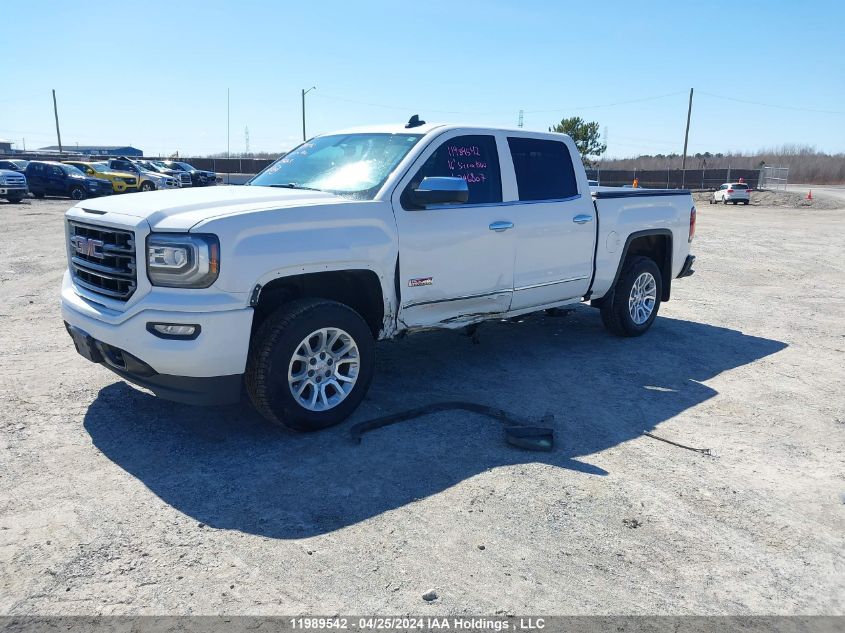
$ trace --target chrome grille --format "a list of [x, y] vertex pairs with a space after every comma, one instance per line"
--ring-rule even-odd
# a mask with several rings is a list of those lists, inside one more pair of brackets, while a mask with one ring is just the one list
[[7, 175], [5, 178], [6, 186], [11, 187], [23, 187], [27, 184], [24, 176], [20, 175]]
[[182, 183], [185, 184], [191, 184], [192, 180], [191, 179], [191, 175], [183, 172], [184, 173], [180, 173], [180, 178]]
[[70, 269], [75, 283], [90, 291], [116, 300], [125, 301], [133, 294], [137, 285], [135, 239], [132, 231], [69, 221]]

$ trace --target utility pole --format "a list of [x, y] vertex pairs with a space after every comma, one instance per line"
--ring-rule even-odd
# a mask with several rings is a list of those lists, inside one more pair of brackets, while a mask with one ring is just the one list
[[230, 90], [231, 89], [227, 88], [227, 159], [230, 158]]
[[688, 141], [693, 95], [693, 87], [690, 91], [687, 120], [686, 125], [685, 137], [682, 162], [682, 188], [685, 188], [685, 166], [687, 155]]
[[52, 93], [54, 105], [54, 112], [56, 127], [58, 141], [59, 151], [60, 157], [63, 152], [60, 131], [58, 115], [57, 110], [57, 105], [55, 89], [53, 88]]
[[302, 89], [301, 93], [302, 105], [302, 133], [303, 141], [307, 141], [306, 132], [306, 126], [305, 103], [305, 95], [312, 90], [317, 88], [313, 86], [306, 90]]
[[247, 158], [249, 158], [250, 150], [250, 143], [248, 126], [245, 126], [244, 132], [245, 140], [245, 154]]
[[520, 109], [518, 119], [518, 126], [519, 128], [523, 128], [523, 123], [524, 111]]

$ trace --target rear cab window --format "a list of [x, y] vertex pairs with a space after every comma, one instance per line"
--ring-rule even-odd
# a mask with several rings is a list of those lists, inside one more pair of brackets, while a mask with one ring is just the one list
[[[403, 192], [402, 201], [403, 208], [411, 208], [406, 199], [411, 189], [416, 189], [425, 177], [461, 177], [467, 182], [469, 193], [467, 204], [486, 204], [502, 202], [502, 188], [498, 154], [494, 135], [463, 135], [446, 140], [432, 153], [415, 175]], [[454, 205], [458, 208], [464, 205]]]
[[514, 167], [520, 201], [556, 200], [572, 197], [578, 195], [577, 183], [570, 153], [566, 144], [560, 141], [519, 137], [508, 137], [508, 143]]
[[735, 183], [731, 185], [731, 188], [735, 189], [746, 190], [748, 189], [748, 185], [744, 183]]

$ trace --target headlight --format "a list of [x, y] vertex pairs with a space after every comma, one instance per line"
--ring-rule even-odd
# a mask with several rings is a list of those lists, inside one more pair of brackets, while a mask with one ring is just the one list
[[147, 266], [150, 282], [155, 286], [193, 288], [207, 288], [218, 278], [220, 263], [219, 241], [215, 235], [173, 234], [160, 233], [149, 235], [147, 239]]
[[124, 181], [125, 180], [121, 177], [116, 177], [115, 176], [114, 181], [118, 183], [123, 183]]
[[5, 185], [6, 183], [6, 176], [2, 175], [0, 175], [0, 185]]

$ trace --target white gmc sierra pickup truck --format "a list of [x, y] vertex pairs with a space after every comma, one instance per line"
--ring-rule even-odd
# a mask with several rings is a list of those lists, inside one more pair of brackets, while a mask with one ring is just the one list
[[270, 421], [298, 430], [316, 430], [342, 421], [361, 403], [373, 375], [375, 340], [432, 328], [454, 328], [588, 300], [599, 309], [605, 326], [616, 335], [638, 336], [650, 328], [675, 279], [692, 274], [690, 248], [697, 216], [689, 191], [598, 188], [591, 191], [575, 145], [567, 135], [516, 130], [426, 124], [415, 117], [408, 124], [359, 129], [315, 137], [284, 156], [243, 186], [184, 189], [84, 200], [66, 212], [67, 266], [61, 293], [63, 319], [79, 353], [164, 398], [187, 403], [218, 404], [238, 401], [244, 384], [257, 410]]

